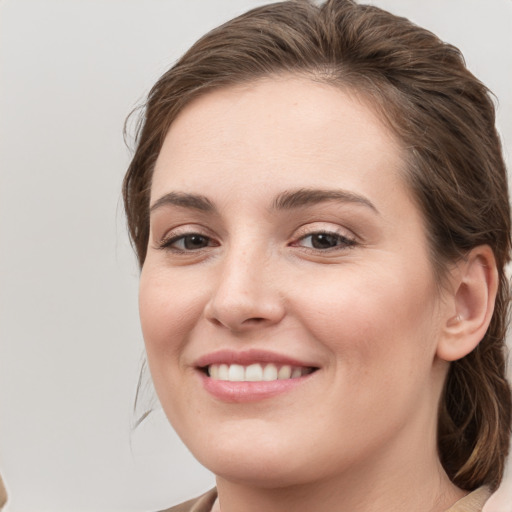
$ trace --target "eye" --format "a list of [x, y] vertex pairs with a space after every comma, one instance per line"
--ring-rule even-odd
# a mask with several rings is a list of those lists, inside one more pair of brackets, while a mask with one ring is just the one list
[[319, 250], [340, 249], [354, 246], [357, 242], [355, 240], [333, 232], [317, 232], [313, 233], [310, 233], [302, 237], [292, 245], [295, 245], [311, 249]]
[[172, 236], [162, 241], [159, 248], [166, 249], [170, 249], [179, 252], [197, 251], [208, 247], [219, 245], [209, 237], [198, 233], [188, 233], [182, 235]]

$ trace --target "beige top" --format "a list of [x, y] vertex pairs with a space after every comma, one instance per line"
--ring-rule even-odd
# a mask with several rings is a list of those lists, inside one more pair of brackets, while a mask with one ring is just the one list
[[7, 500], [7, 495], [2, 478], [0, 477], [0, 509], [2, 509], [5, 504]]
[[[218, 506], [216, 489], [212, 489], [200, 497], [162, 511], [160, 512], [214, 512], [213, 506]], [[484, 505], [491, 493], [487, 487], [480, 487], [457, 502], [449, 509], [445, 512], [481, 512]]]
[[489, 488], [484, 486], [479, 488], [466, 496], [454, 504], [447, 512], [481, 512], [482, 509], [485, 503], [491, 495]]

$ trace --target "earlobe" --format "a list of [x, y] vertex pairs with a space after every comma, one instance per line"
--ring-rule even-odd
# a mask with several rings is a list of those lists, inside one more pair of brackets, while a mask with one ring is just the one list
[[447, 361], [454, 361], [463, 357], [472, 351], [484, 337], [492, 317], [498, 284], [498, 277], [495, 258], [491, 248], [485, 244], [472, 249], [467, 256], [457, 264], [451, 276], [453, 293], [450, 302], [450, 310], [443, 326], [437, 349], [437, 357]]

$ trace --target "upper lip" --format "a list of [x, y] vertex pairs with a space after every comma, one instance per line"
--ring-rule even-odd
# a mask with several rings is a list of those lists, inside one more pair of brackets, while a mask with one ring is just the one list
[[281, 354], [270, 351], [253, 349], [239, 351], [229, 350], [219, 350], [200, 357], [194, 362], [194, 367], [203, 368], [215, 364], [235, 364], [246, 365], [258, 363], [272, 363], [278, 365], [288, 365], [298, 367], [311, 367], [315, 368], [319, 366]]

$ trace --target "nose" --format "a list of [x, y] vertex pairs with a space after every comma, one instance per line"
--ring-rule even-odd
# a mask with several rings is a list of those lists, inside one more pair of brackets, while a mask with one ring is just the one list
[[276, 274], [278, 270], [271, 258], [266, 258], [255, 251], [233, 251], [222, 263], [218, 273], [211, 297], [205, 307], [205, 317], [214, 324], [228, 329], [233, 332], [242, 332], [274, 325], [280, 322], [285, 313], [285, 306], [283, 298], [279, 292], [278, 287], [279, 278]]

